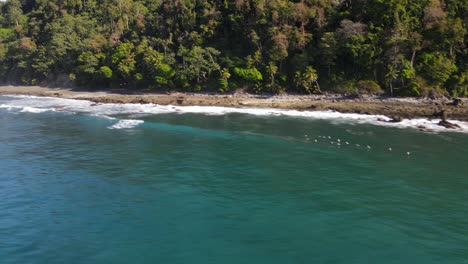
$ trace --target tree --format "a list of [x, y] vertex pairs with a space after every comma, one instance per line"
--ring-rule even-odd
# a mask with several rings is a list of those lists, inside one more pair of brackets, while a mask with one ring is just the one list
[[17, 28], [19, 25], [19, 21], [22, 14], [23, 14], [21, 1], [19, 0], [10, 0], [6, 2], [5, 6], [6, 12], [6, 16], [7, 20], [10, 25], [15, 25]]
[[393, 97], [394, 95], [393, 83], [398, 77], [398, 72], [393, 65], [388, 65], [388, 70], [386, 76], [386, 78], [389, 82], [390, 92], [390, 96]]
[[[0, 80], [14, 83], [52, 83], [64, 76], [72, 76], [78, 86], [118, 85], [125, 87], [142, 87], [163, 89], [182, 88], [197, 90], [225, 90], [236, 85], [253, 88], [257, 92], [279, 89], [290, 81], [295, 81], [286, 88], [309, 92], [346, 87], [353, 89], [359, 86], [371, 87], [385, 85], [391, 95], [416, 94], [427, 87], [458, 94], [464, 94], [467, 55], [466, 46], [468, 8], [464, 0], [276, 0], [195, 1], [181, 0], [34, 0], [0, 0]], [[312, 67], [321, 80], [310, 78], [307, 67]], [[225, 72], [232, 72], [232, 78], [226, 78]]]
[[270, 62], [266, 67], [266, 72], [268, 73], [270, 80], [270, 84], [269, 84], [272, 89], [274, 89], [275, 83], [275, 76], [278, 72], [278, 67], [272, 62]]
[[322, 36], [319, 43], [320, 57], [321, 64], [327, 67], [328, 77], [330, 77], [331, 73], [331, 68], [334, 64], [335, 66], [335, 62], [337, 55], [337, 43], [334, 32], [325, 32]]
[[125, 42], [118, 45], [114, 51], [111, 58], [112, 63], [117, 73], [127, 82], [131, 82], [133, 74], [135, 70], [136, 63], [134, 51], [134, 44], [127, 42]]
[[306, 81], [309, 82], [309, 87], [312, 87], [314, 83], [318, 92], [321, 93], [320, 87], [318, 81], [318, 76], [317, 72], [312, 66], [308, 66], [305, 70], [304, 75], [303, 75]]
[[190, 49], [180, 46], [177, 54], [182, 61], [182, 63], [178, 70], [179, 76], [179, 80], [182, 81], [182, 84], [187, 87], [189, 82], [194, 81], [198, 84], [202, 82], [206, 82], [213, 71], [219, 71], [221, 70], [220, 66], [217, 62], [217, 56], [221, 53], [215, 49], [210, 47], [204, 48], [198, 46], [194, 46]]
[[419, 72], [429, 80], [430, 80], [433, 85], [437, 87], [441, 87], [450, 77], [453, 73], [457, 71], [457, 67], [450, 58], [446, 57], [440, 53], [425, 53], [421, 55], [421, 61], [418, 66]]
[[312, 66], [308, 66], [303, 73], [299, 72], [296, 72], [294, 78], [295, 86], [304, 91], [310, 94], [310, 93], [314, 91], [321, 93], [321, 90], [318, 81], [318, 76], [317, 72]]

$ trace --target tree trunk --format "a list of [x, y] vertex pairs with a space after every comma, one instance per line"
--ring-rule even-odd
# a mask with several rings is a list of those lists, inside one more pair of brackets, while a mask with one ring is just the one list
[[390, 89], [391, 97], [393, 97], [393, 80], [390, 80]]
[[321, 90], [319, 84], [317, 80], [315, 80], [315, 84], [317, 85], [318, 92], [321, 93], [323, 92]]
[[412, 55], [411, 61], [410, 64], [411, 68], [413, 68], [414, 63], [416, 55], [416, 50], [413, 50]]

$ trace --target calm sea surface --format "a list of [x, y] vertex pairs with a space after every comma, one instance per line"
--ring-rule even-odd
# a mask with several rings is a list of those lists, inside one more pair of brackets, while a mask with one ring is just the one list
[[414, 130], [296, 117], [251, 115], [235, 113], [213, 116], [193, 113], [133, 114], [112, 112], [111, 118], [79, 111], [61, 111], [65, 106], [56, 107], [55, 111], [41, 111], [43, 105], [10, 107], [19, 98], [0, 96], [0, 163], [0, 263], [270, 263], [468, 263], [468, 135], [461, 133], [425, 133]]

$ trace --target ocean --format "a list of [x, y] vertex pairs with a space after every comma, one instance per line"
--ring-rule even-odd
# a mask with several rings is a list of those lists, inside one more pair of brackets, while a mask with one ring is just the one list
[[[288, 110], [208, 107], [186, 107], [131, 104], [97, 104], [87, 101], [26, 96], [0, 96], [0, 263], [270, 263], [468, 263], [468, 123], [458, 122], [463, 128], [453, 132], [437, 126], [437, 120], [409, 120], [396, 124], [377, 122], [380, 117], [330, 112], [305, 112]], [[423, 132], [416, 128], [422, 124], [431, 131]]]

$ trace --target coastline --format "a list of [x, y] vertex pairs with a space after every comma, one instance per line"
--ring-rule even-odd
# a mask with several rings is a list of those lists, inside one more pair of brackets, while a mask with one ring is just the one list
[[325, 111], [330, 110], [342, 113], [352, 113], [372, 115], [380, 115], [410, 119], [417, 118], [440, 118], [437, 114], [444, 109], [449, 119], [468, 121], [468, 99], [462, 99], [461, 104], [456, 105], [447, 99], [439, 99], [435, 100], [418, 98], [385, 98], [375, 97], [349, 98], [339, 95], [285, 95], [263, 96], [248, 94], [200, 94], [175, 92], [166, 94], [147, 91], [117, 90], [82, 90], [59, 88], [52, 88], [33, 86], [0, 86], [0, 95], [24, 95], [53, 97], [69, 99], [89, 100], [98, 103], [132, 103], [187, 106], [247, 107], [252, 108], [272, 108], [305, 111]]

